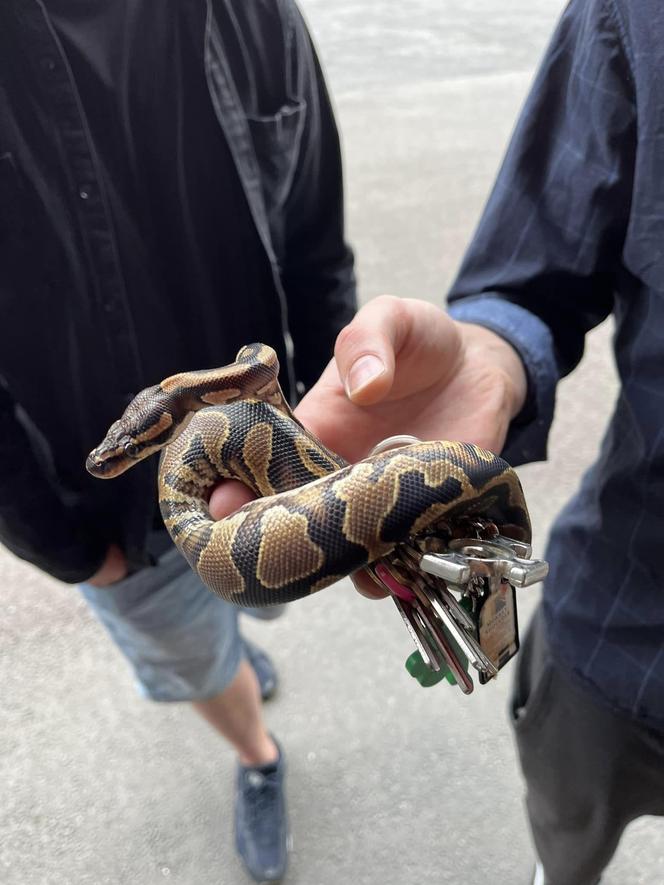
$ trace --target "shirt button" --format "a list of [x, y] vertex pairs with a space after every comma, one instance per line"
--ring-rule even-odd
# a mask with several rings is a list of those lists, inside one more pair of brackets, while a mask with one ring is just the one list
[[46, 57], [42, 59], [41, 64], [43, 69], [48, 72], [53, 72], [56, 68], [56, 64], [55, 60], [51, 57]]
[[89, 198], [90, 194], [90, 190], [88, 186], [82, 186], [79, 190], [79, 196], [82, 200], [86, 200]]

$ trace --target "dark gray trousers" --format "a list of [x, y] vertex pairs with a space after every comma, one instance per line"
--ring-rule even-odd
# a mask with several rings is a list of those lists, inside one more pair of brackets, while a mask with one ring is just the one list
[[545, 871], [547, 885], [594, 885], [611, 859], [627, 823], [642, 815], [664, 815], [664, 734], [654, 732], [599, 706], [587, 692], [573, 684], [552, 661], [546, 639], [541, 607], [535, 614], [520, 650], [511, 707], [512, 719], [521, 765], [527, 784], [526, 804], [536, 849]]

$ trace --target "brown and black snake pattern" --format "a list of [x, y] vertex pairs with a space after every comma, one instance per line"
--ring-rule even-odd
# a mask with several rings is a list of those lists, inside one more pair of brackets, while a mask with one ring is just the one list
[[[211, 591], [233, 603], [256, 606], [276, 604], [306, 596], [393, 552], [400, 543], [478, 518], [494, 523], [504, 535], [530, 542], [530, 523], [519, 480], [507, 463], [494, 454], [467, 443], [430, 441], [414, 444], [378, 454], [351, 465], [326, 448], [295, 419], [278, 386], [278, 362], [273, 349], [257, 343], [240, 349], [236, 362], [221, 369], [175, 375], [139, 393], [88, 459], [86, 468], [97, 477], [114, 477], [151, 453], [162, 449], [159, 477], [159, 500], [164, 523], [180, 551]], [[209, 494], [222, 477], [239, 479], [260, 497], [226, 518], [214, 523], [208, 511]]]

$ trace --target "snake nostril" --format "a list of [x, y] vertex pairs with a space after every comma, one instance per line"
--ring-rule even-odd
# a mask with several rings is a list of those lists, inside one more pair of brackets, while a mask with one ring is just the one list
[[97, 474], [103, 470], [104, 466], [104, 462], [97, 457], [95, 457], [93, 452], [86, 460], [86, 468], [90, 473]]

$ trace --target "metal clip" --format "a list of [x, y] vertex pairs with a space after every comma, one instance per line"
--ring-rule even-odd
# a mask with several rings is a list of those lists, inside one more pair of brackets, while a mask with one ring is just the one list
[[473, 539], [456, 539], [449, 542], [450, 553], [440, 554], [424, 554], [420, 561], [420, 568], [425, 572], [442, 578], [447, 582], [462, 587], [468, 583], [472, 577], [496, 577], [504, 580], [516, 587], [527, 587], [539, 582], [548, 574], [548, 563], [542, 560], [529, 559], [530, 546], [499, 535], [488, 541]]

